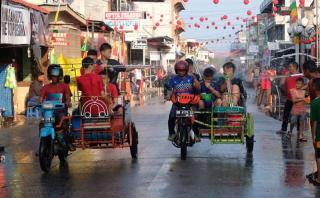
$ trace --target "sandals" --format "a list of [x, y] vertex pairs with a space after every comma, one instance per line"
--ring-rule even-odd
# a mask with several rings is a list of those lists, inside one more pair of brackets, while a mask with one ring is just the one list
[[307, 142], [307, 139], [303, 137], [301, 137], [297, 140], [299, 140], [299, 142]]
[[316, 172], [306, 175], [306, 177], [310, 183], [316, 186], [320, 186], [320, 181], [317, 180], [317, 172]]

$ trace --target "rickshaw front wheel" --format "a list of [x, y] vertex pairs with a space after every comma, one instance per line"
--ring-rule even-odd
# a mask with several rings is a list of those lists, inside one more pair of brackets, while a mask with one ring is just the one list
[[130, 123], [131, 127], [130, 127], [129, 128], [129, 134], [130, 132], [130, 128], [131, 128], [131, 133], [132, 141], [130, 147], [130, 151], [132, 158], [133, 159], [137, 159], [138, 151], [138, 133], [135, 127], [134, 123]]
[[246, 136], [246, 143], [247, 153], [252, 153], [253, 152], [254, 142], [254, 136], [250, 137]]

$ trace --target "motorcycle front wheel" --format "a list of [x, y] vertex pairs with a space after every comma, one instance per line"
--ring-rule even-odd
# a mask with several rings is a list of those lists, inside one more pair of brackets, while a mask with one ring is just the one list
[[43, 171], [47, 173], [50, 170], [52, 161], [54, 156], [53, 151], [53, 141], [51, 137], [49, 136], [47, 137], [41, 137], [40, 141], [39, 150], [39, 158], [40, 166], [42, 170]]

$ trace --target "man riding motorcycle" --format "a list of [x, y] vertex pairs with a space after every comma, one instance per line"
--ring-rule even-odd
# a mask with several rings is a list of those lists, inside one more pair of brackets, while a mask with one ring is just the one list
[[[174, 67], [176, 75], [175, 75], [170, 79], [169, 84], [171, 90], [169, 91], [166, 99], [170, 100], [171, 98], [175, 96], [175, 97], [181, 94], [195, 94], [197, 90], [201, 89], [200, 88], [200, 84], [198, 80], [193, 76], [188, 74], [189, 68], [188, 62], [182, 60], [177, 62]], [[175, 126], [176, 116], [177, 106], [173, 103], [170, 112], [168, 122], [169, 135], [168, 138], [169, 142], [174, 140], [176, 135], [175, 132]], [[194, 134], [198, 137], [200, 135], [198, 134]]]
[[[70, 87], [64, 83], [60, 82], [62, 80], [63, 76], [63, 71], [60, 65], [56, 64], [51, 64], [48, 68], [47, 73], [48, 79], [51, 80], [51, 83], [47, 84], [41, 89], [40, 94], [40, 103], [41, 103], [46, 100], [56, 100], [58, 95], [62, 95], [62, 103], [64, 103], [66, 108], [64, 109], [57, 110], [54, 112], [56, 125], [59, 123], [62, 118], [68, 114], [68, 107], [71, 107], [71, 95]], [[75, 149], [71, 143], [71, 138], [68, 130], [67, 129], [67, 123], [63, 123], [62, 127], [66, 129], [64, 135], [65, 135], [64, 140], [65, 138], [69, 150], [74, 151]]]

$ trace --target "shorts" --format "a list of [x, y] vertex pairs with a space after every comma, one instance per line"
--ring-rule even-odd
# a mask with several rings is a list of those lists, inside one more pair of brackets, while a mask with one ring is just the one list
[[302, 114], [304, 115], [291, 115], [290, 123], [293, 124], [301, 123], [307, 119], [307, 118], [306, 114]]

